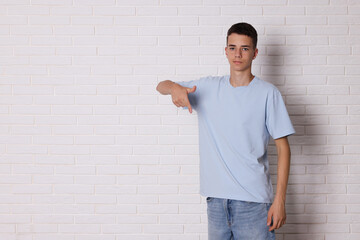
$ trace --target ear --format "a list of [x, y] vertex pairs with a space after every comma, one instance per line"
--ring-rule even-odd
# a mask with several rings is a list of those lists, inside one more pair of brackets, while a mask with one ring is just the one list
[[256, 48], [254, 52], [253, 60], [257, 57], [258, 53], [258, 49]]
[[227, 47], [225, 47], [225, 51], [226, 57], [228, 55], [227, 51]]

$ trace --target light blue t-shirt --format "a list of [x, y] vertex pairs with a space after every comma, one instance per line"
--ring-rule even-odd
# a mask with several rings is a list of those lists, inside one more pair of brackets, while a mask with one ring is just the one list
[[255, 77], [248, 86], [234, 87], [229, 83], [230, 76], [221, 76], [217, 77], [205, 77], [198, 80], [177, 83], [190, 88], [196, 85], [196, 91], [188, 96], [193, 109], [197, 111], [198, 116], [200, 159], [200, 194], [207, 197], [213, 197], [255, 202], [268, 203], [272, 202], [273, 192], [269, 171], [269, 165], [267, 157], [267, 148], [270, 136], [275, 139], [290, 135], [295, 132], [289, 117], [281, 95], [278, 89], [273, 85]]

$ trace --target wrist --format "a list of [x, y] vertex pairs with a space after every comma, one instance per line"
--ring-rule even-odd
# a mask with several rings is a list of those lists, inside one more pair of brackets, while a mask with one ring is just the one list
[[275, 202], [276, 202], [280, 203], [285, 204], [286, 198], [285, 196], [275, 196], [274, 201]]

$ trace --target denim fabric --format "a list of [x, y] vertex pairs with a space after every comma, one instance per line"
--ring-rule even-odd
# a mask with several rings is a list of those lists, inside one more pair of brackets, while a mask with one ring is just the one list
[[269, 226], [267, 226], [267, 213], [272, 203], [259, 203], [225, 199], [207, 197], [208, 228], [208, 239], [211, 240], [275, 240], [275, 231], [269, 232]]

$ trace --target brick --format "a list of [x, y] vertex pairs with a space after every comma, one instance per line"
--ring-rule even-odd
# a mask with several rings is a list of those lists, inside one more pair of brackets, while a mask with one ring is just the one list
[[[0, 203], [3, 204], [31, 204], [32, 202], [30, 198], [31, 198], [30, 196], [26, 196], [25, 194], [14, 196], [14, 194], [13, 193], [9, 194], [5, 194], [5, 192], [0, 199]], [[6, 212], [2, 212], [2, 216], [4, 213]]]
[[330, 234], [325, 234], [326, 238], [329, 240], [342, 239], [351, 240], [355, 240], [359, 238], [360, 236], [360, 234], [348, 233], [328, 233]]
[[306, 14], [311, 15], [346, 15], [347, 13], [347, 7], [345, 6], [320, 6], [322, 7], [314, 6], [308, 6], [310, 7], [306, 7]]
[[77, 56], [87, 56], [96, 55], [96, 47], [83, 47], [77, 46], [79, 47], [57, 47], [56, 50], [57, 55], [61, 55], [68, 56], [66, 55]]
[[344, 151], [342, 146], [303, 146], [303, 152], [305, 155], [316, 154], [314, 155], [323, 154], [325, 155], [330, 154], [342, 154]]
[[175, 194], [179, 191], [177, 186], [167, 186], [157, 185], [153, 186], [149, 185], [150, 186], [139, 186], [138, 189], [138, 193], [143, 194]]
[[[329, 115], [337, 115], [346, 114], [347, 112], [347, 108], [345, 107], [340, 107], [334, 106], [336, 107], [322, 105], [324, 106], [306, 106], [306, 114], [313, 115], [324, 115], [322, 114]], [[324, 90], [320, 90], [318, 91], [322, 91]]]
[[289, 142], [292, 144], [297, 144], [302, 145], [306, 144], [313, 145], [322, 145], [326, 144], [326, 138], [322, 136], [291, 136], [293, 137], [289, 138]]
[[338, 46], [309, 46], [309, 54], [312, 55], [350, 55], [351, 51], [350, 47]]
[[61, 145], [57, 146], [55, 145], [53, 146], [49, 146], [48, 148], [48, 152], [51, 154], [67, 155], [76, 154], [89, 154], [90, 152], [90, 150], [88, 146], [81, 146], [65, 145]]
[[320, 175], [311, 175], [313, 176], [307, 175], [290, 175], [289, 180], [289, 184], [318, 184], [325, 183], [325, 177]]
[[347, 65], [355, 65], [357, 64], [355, 63], [360, 61], [360, 56], [335, 56], [337, 57], [332, 56], [328, 56], [328, 64], [331, 65], [342, 65], [340, 64]]
[[91, 7], [81, 6], [71, 6], [72, 4], [71, 2], [70, 6], [62, 6], [65, 4], [61, 4], [57, 6], [52, 6], [50, 10], [51, 15], [59, 16], [63, 15], [64, 16], [71, 16], [75, 15], [80, 16], [87, 16], [92, 15], [92, 9]]
[[115, 104], [116, 102], [116, 97], [114, 96], [75, 96], [75, 103], [78, 104], [82, 105], [97, 104]]
[[328, 184], [324, 185], [309, 185], [305, 186], [305, 192], [308, 193], [312, 193], [333, 194], [344, 194], [348, 191], [346, 191], [346, 186], [338, 184], [335, 184], [331, 185]]
[[292, 96], [286, 96], [286, 103], [289, 104], [315, 104], [313, 105], [327, 104], [327, 97], [325, 96], [311, 96], [307, 95], [306, 97]]
[[31, 41], [32, 45], [37, 46], [42, 46], [40, 45], [47, 46], [67, 46], [72, 45], [72, 41], [71, 37], [67, 36], [32, 36]]
[[8, 15], [48, 15], [50, 12], [49, 7], [45, 6], [8, 6]]
[[115, 58], [111, 56], [95, 56], [97, 57], [89, 56], [75, 56], [72, 58], [72, 62], [77, 65], [105, 65], [114, 64], [115, 62]]
[[123, 7], [105, 6], [98, 6], [94, 7], [94, 13], [95, 17], [97, 15], [108, 16], [106, 15], [113, 16], [119, 15], [122, 16], [128, 16], [135, 15], [136, 11], [135, 7]]
[[158, 142], [158, 140], [156, 136], [117, 136], [116, 139], [116, 144], [127, 145], [144, 145], [157, 144]]
[[344, 67], [340, 66], [304, 66], [303, 69], [304, 74], [307, 75], [317, 74], [320, 75], [329, 75], [327, 74], [334, 75], [340, 75], [344, 74]]
[[328, 218], [328, 222], [333, 223], [350, 223], [354, 221], [357, 222], [359, 216], [350, 214], [346, 215], [347, 214], [336, 214], [332, 215], [329, 215]]
[[299, 36], [287, 36], [286, 39], [287, 45], [289, 45], [292, 47], [288, 50], [291, 51], [295, 51], [293, 46], [300, 46], [298, 49], [299, 49], [297, 55], [306, 55], [307, 52], [308, 54], [308, 48], [302, 47], [301, 46], [308, 45], [306, 46], [317, 45], [328, 45], [329, 42], [328, 37], [324, 36], [305, 36], [307, 37]]
[[353, 15], [345, 15], [340, 16], [329, 16], [328, 18], [329, 24], [350, 24], [348, 25], [356, 24], [360, 20], [359, 16]]
[[14, 215], [5, 215], [5, 214], [0, 216], [0, 223], [10, 224], [14, 223], [15, 224], [27, 224], [31, 222], [31, 216], [29, 215], [20, 215], [22, 214]]
[[60, 5], [58, 4], [67, 5], [72, 5], [72, 1], [68, 0], [55, 0], [50, 3], [49, 3], [45, 0], [33, 0], [32, 3], [32, 4], [37, 5]]
[[114, 19], [115, 25], [124, 26], [143, 26], [156, 25], [156, 18], [153, 16], [115, 16], [115, 21]]
[[75, 216], [75, 224], [115, 224], [116, 220], [116, 216], [99, 215], [95, 216], [91, 215], [81, 215], [79, 216]]
[[[302, 194], [288, 194], [287, 197], [287, 203], [290, 204], [325, 204], [327, 201], [327, 199], [325, 195], [323, 194], [309, 194], [309, 195], [301, 193]], [[289, 185], [289, 187], [291, 186], [293, 185]]]
[[114, 17], [112, 16], [72, 16], [71, 19], [71, 24], [78, 25], [96, 24], [107, 25], [112, 25], [114, 21]]
[[[342, 135], [346, 134], [346, 127], [344, 126], [307, 126], [305, 127], [306, 135]], [[315, 108], [311, 109], [315, 112], [313, 112], [314, 115], [317, 109]], [[350, 132], [352, 132], [351, 130]]]
[[[124, 75], [132, 73], [132, 67], [130, 66], [123, 66], [120, 68], [116, 65], [101, 65], [99, 66], [95, 65], [91, 67], [91, 70], [94, 74], [99, 75]], [[100, 81], [99, 79], [98, 81]]]
[[58, 227], [60, 232], [65, 233], [72, 233], [89, 234], [93, 234], [100, 233], [100, 225], [90, 224], [59, 224]]
[[301, 77], [297, 76], [287, 76], [286, 79], [286, 84], [289, 85], [302, 85], [304, 84], [309, 85], [326, 84], [326, 80], [325, 76], [318, 76], [320, 75], [314, 76], [308, 75], [304, 78], [302, 75]]
[[328, 35], [326, 36], [333, 35], [347, 35], [349, 31], [348, 27], [346, 26], [308, 26], [307, 29], [307, 34], [310, 35]]
[[54, 29], [54, 34], [57, 35], [93, 35], [94, 33], [95, 32], [93, 27], [91, 26], [55, 26]]
[[181, 0], [183, 1], [179, 0], [162, 0], [162, 5], [168, 6], [172, 6], [176, 5], [174, 6], [191, 5], [201, 5], [202, 3], [202, 1], [198, 0]]
[[138, 212], [141, 214], [174, 214], [178, 213], [178, 206], [175, 204], [164, 204], [158, 205], [152, 204], [154, 205], [138, 205]]
[[290, 0], [289, 3], [289, 5], [304, 5], [302, 4], [307, 5], [328, 5], [328, 1], [326, 0], [321, 0], [314, 2], [310, 0]]
[[10, 29], [11, 34], [18, 35], [51, 35], [53, 32], [51, 27], [49, 26], [44, 26], [40, 25], [36, 26], [20, 25], [12, 25]]
[[329, 41], [330, 45], [343, 45], [347, 46], [356, 44], [356, 42], [358, 42], [360, 38], [360, 36], [329, 36]]
[[88, 135], [93, 133], [93, 128], [90, 126], [53, 126], [53, 133], [57, 135]]
[[113, 225], [106, 225], [102, 226], [102, 230], [103, 232], [108, 234], [111, 233], [120, 234], [129, 233], [127, 234], [141, 233], [142, 228], [140, 224], [122, 224], [120, 225], [116, 224]]
[[120, 122], [125, 125], [159, 125], [161, 121], [161, 118], [158, 116], [148, 116], [144, 115], [136, 116], [132, 116], [128, 115], [130, 116], [125, 116], [121, 117]]
[[116, 1], [114, 0], [90, 0], [92, 1], [84, 0], [75, 0], [74, 3], [76, 5], [82, 6], [83, 5], [100, 6], [111, 6], [116, 4]]
[[345, 213], [345, 205], [337, 204], [317, 205], [319, 204], [310, 204], [305, 207], [306, 209], [306, 211], [305, 212], [310, 214], [325, 213]]
[[332, 224], [326, 223], [328, 224], [317, 224], [309, 225], [309, 232], [311, 233], [328, 232], [350, 232], [349, 225], [345, 224]]
[[96, 207], [96, 213], [99, 214], [135, 214], [136, 212], [136, 205], [123, 204], [123, 205], [116, 206], [112, 205], [100, 205]]
[[12, 193], [17, 194], [47, 194], [52, 193], [52, 186], [50, 185], [43, 185], [45, 184], [37, 185], [33, 184], [29, 185], [19, 185], [21, 184], [14, 186], [12, 190]]
[[136, 133], [136, 131], [135, 127], [125, 126], [95, 126], [94, 130], [95, 132], [95, 134], [106, 135], [115, 135], [113, 134], [120, 135], [132, 135]]
[[346, 72], [346, 74], [351, 75], [358, 75], [360, 71], [358, 70], [360, 69], [356, 68], [356, 66], [347, 66], [345, 70]]
[[[132, 235], [132, 239], [135, 240], [158, 240], [156, 235], [150, 235], [144, 236], [140, 234], [138, 235]], [[128, 236], [117, 235], [117, 236], [116, 240], [127, 240]]]
[[93, 146], [91, 149], [92, 154], [98, 155], [96, 154], [111, 155], [129, 155], [132, 153], [132, 149], [131, 146], [127, 146], [109, 145], [100, 146], [102, 145], [98, 146]]
[[100, 166], [95, 169], [97, 169], [97, 173], [102, 175], [114, 175], [121, 174], [132, 175], [140, 173], [137, 166], [130, 166], [132, 165], [127, 166], [123, 165], [124, 166], [104, 166], [100, 167]]
[[[140, 16], [173, 16], [177, 14], [178, 12], [178, 8], [176, 7], [169, 7], [159, 6], [155, 7], [151, 6], [142, 7], [144, 6], [140, 6], [136, 8], [136, 14]], [[184, 13], [181, 13], [181, 15], [184, 15]]]
[[148, 225], [144, 225], [144, 233], [161, 234], [167, 233], [170, 234], [182, 234], [183, 232], [183, 226], [181, 225], [170, 224], [166, 224], [156, 225], [150, 224]]
[[[305, 7], [301, 6], [263, 6], [263, 11], [264, 15], [279, 15], [279, 11], [280, 11], [287, 16], [288, 15], [304, 15], [305, 11]], [[286, 27], [285, 28], [286, 30]]]
[[293, 55], [295, 56], [285, 56], [284, 59], [284, 63], [287, 65], [295, 65], [299, 64], [306, 65], [319, 65], [326, 64], [326, 60], [325, 56], [297, 56]]

